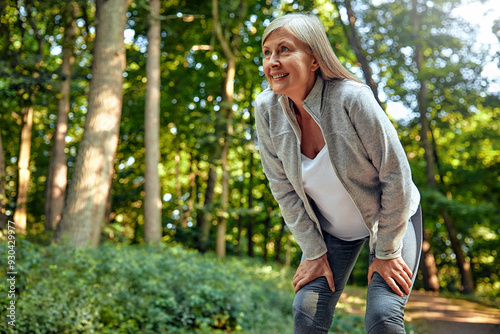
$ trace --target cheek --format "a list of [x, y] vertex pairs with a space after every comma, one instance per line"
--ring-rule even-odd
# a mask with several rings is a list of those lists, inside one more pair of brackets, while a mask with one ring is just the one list
[[265, 58], [262, 63], [264, 73], [266, 73], [266, 75], [269, 71], [268, 61]]
[[263, 71], [266, 77], [269, 79], [270, 72], [270, 68], [264, 65], [263, 66]]

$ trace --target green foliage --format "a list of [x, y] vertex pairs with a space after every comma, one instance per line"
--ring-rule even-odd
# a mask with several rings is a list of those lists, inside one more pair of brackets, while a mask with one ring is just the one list
[[[341, 28], [338, 1], [323, 0], [305, 1], [256, 0], [244, 2], [246, 12], [238, 21], [238, 1], [219, 1], [221, 22], [228, 38], [233, 41], [238, 39], [234, 101], [233, 135], [228, 158], [230, 201], [228, 212], [220, 212], [221, 187], [217, 181], [213, 205], [203, 206], [208, 175], [208, 161], [219, 139], [216, 130], [227, 121], [220, 116], [222, 85], [226, 61], [213, 33], [210, 0], [161, 0], [161, 61], [160, 178], [163, 201], [163, 240], [180, 242], [187, 247], [197, 247], [197, 218], [200, 213], [211, 212], [216, 223], [217, 214], [228, 216], [227, 254], [243, 254], [248, 251], [249, 226], [253, 227], [253, 250], [256, 256], [284, 262], [288, 232], [282, 229], [280, 212], [271, 194], [261, 167], [255, 136], [252, 100], [266, 85], [262, 70], [260, 44], [263, 30], [276, 15], [299, 11], [310, 11], [317, 14], [324, 23], [331, 43], [341, 62], [356, 73], [357, 60]], [[375, 79], [390, 101], [402, 103], [413, 111], [417, 110], [418, 79], [427, 79], [428, 88], [428, 112], [439, 163], [439, 192], [426, 189], [425, 161], [420, 143], [420, 127], [418, 118], [396, 125], [410, 161], [415, 181], [422, 191], [424, 220], [429, 231], [432, 250], [436, 258], [442, 290], [458, 291], [460, 283], [453, 252], [439, 211], [445, 207], [455, 222], [462, 248], [472, 264], [478, 292], [490, 296], [498, 296], [500, 289], [500, 264], [495, 259], [500, 248], [499, 145], [500, 110], [498, 95], [488, 93], [488, 84], [481, 75], [488, 52], [475, 48], [474, 31], [470, 25], [448, 14], [460, 1], [422, 1], [422, 28], [419, 35], [424, 53], [425, 69], [418, 71], [411, 56], [416, 42], [411, 23], [411, 1], [353, 1], [359, 35], [372, 67]], [[56, 0], [39, 1], [9, 0], [0, 3], [0, 126], [5, 154], [7, 211], [9, 217], [14, 213], [17, 194], [18, 160], [23, 107], [30, 106], [35, 108], [30, 167], [32, 175], [28, 196], [28, 219], [29, 241], [49, 244], [53, 235], [43, 232], [44, 200], [51, 143], [54, 131], [61, 78], [60, 69], [64, 27], [63, 13], [67, 2]], [[113, 181], [109, 221], [104, 224], [102, 238], [117, 244], [138, 244], [143, 241], [144, 159], [144, 109], [146, 78], [148, 1], [132, 1], [128, 14], [126, 46], [127, 60], [123, 89], [123, 108]], [[79, 141], [83, 133], [92, 61], [92, 47], [95, 34], [95, 1], [77, 1], [80, 7], [71, 86], [71, 104], [67, 137], [68, 177], [72, 174]], [[366, 256], [362, 253], [351, 282], [358, 285], [366, 284]], [[292, 241], [288, 247], [291, 265], [297, 265], [301, 255], [297, 245]], [[209, 249], [214, 249], [216, 226], [212, 222]], [[47, 250], [39, 250], [43, 254], [54, 255]], [[77, 307], [83, 312], [87, 303]]]
[[[291, 284], [293, 273], [289, 268], [265, 264], [258, 260], [247, 258], [233, 258], [221, 259], [209, 253], [203, 255], [195, 251], [187, 250], [181, 246], [115, 245], [107, 243], [97, 248], [65, 248], [55, 244], [43, 247], [21, 238], [16, 241], [16, 321], [15, 331], [8, 329], [6, 321], [0, 322], [0, 332], [11, 333], [206, 333], [239, 332], [249, 334], [291, 333], [293, 290]], [[362, 311], [364, 307], [364, 296], [356, 299], [356, 304], [349, 299], [339, 303], [332, 327], [332, 333], [364, 333], [363, 315], [351, 314], [348, 304]], [[10, 300], [5, 293], [0, 296], [0, 315], [4, 320]], [[0, 274], [0, 290], [7, 291], [6, 269]], [[366, 290], [349, 288], [348, 294], [363, 295]], [[7, 254], [7, 243], [1, 243], [0, 253]]]
[[[293, 293], [291, 286], [291, 273], [286, 269], [262, 264], [254, 260], [219, 259], [210, 254], [202, 255], [178, 246], [126, 246], [106, 244], [98, 248], [68, 249], [55, 245], [40, 247], [23, 240], [17, 244], [17, 306], [16, 331], [22, 333], [207, 333], [215, 330], [266, 333], [279, 333], [281, 328], [290, 324]], [[1, 294], [0, 313], [4, 320], [8, 303], [6, 294]], [[5, 272], [1, 273], [0, 288], [6, 292]], [[7, 253], [7, 244], [1, 243], [0, 251], [3, 255]], [[0, 332], [6, 332], [6, 321], [0, 324]]]

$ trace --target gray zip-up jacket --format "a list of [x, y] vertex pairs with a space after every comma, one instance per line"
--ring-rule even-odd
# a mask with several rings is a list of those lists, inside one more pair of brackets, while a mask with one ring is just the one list
[[[317, 77], [314, 87], [304, 101], [303, 106], [321, 128], [327, 147], [331, 162], [337, 176], [353, 200], [370, 232], [370, 250], [375, 252], [375, 256], [380, 259], [391, 259], [400, 256], [403, 238], [409, 218], [418, 208], [420, 195], [412, 180], [410, 167], [405, 153], [394, 127], [377, 102], [368, 86], [351, 80], [338, 80], [324, 81], [321, 77]], [[324, 219], [305, 192], [302, 179], [300, 142], [301, 132], [289, 99], [283, 95], [277, 95], [269, 88], [257, 96], [255, 108], [256, 126], [262, 165], [269, 182], [272, 193], [278, 203], [286, 223], [308, 260], [313, 260], [328, 252], [322, 236], [320, 220]]]

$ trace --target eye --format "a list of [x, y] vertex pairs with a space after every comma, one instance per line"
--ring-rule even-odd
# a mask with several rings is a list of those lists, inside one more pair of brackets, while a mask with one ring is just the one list
[[289, 48], [285, 46], [282, 46], [282, 50], [281, 48], [282, 52], [290, 51], [289, 50]]
[[265, 50], [263, 53], [265, 57], [269, 57], [271, 54], [272, 53], [268, 50]]

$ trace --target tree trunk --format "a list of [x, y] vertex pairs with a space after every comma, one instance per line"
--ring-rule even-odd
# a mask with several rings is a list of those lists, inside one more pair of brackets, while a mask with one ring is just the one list
[[[242, 249], [241, 240], [243, 224], [243, 217], [241, 216], [239, 216], [237, 220], [237, 233], [236, 242], [235, 253], [237, 256], [241, 256], [242, 254]], [[241, 191], [240, 193], [241, 197], [243, 195], [243, 191]]]
[[[247, 253], [249, 257], [254, 257], [253, 233], [253, 222], [254, 218], [253, 211], [253, 195], [252, 188], [253, 190], [254, 167], [253, 169], [254, 161], [253, 152], [251, 152], [250, 159], [250, 175], [248, 183], [249, 183], [248, 196], [248, 208], [250, 212], [247, 218], [247, 233], [248, 253]], [[253, 130], [252, 132], [252, 139], [253, 137]]]
[[186, 217], [184, 213], [182, 195], [182, 189], [180, 179], [180, 174], [181, 176], [180, 169], [180, 146], [178, 136], [176, 136], [175, 143], [175, 175], [176, 173], [175, 179], [176, 191], [177, 209], [179, 212], [179, 218], [182, 227], [187, 227], [187, 222]]
[[6, 176], [5, 161], [5, 157], [3, 149], [1, 127], [0, 129], [0, 230], [4, 230], [7, 226], [7, 222], [6, 209], [7, 200], [5, 190], [5, 180]]
[[269, 235], [269, 231], [270, 227], [271, 217], [272, 208], [268, 207], [267, 211], [267, 215], [264, 221], [263, 244], [264, 253], [263, 256], [264, 262], [268, 262], [268, 253]]
[[291, 263], [291, 238], [290, 233], [287, 233], [286, 240], [286, 252], [285, 265], [288, 267], [290, 267]]
[[[23, 126], [21, 134], [21, 140], [18, 164], [19, 171], [18, 182], [18, 190], [16, 204], [16, 210], [14, 216], [14, 221], [19, 232], [24, 234], [27, 230], [27, 206], [28, 192], [31, 174], [29, 169], [29, 165], [31, 150], [31, 135], [34, 113], [33, 107], [35, 100], [35, 96], [39, 88], [37, 84], [33, 84], [30, 88], [31, 92], [29, 98], [30, 106], [23, 107], [22, 111], [23, 117]], [[37, 50], [37, 60], [31, 77], [36, 78], [44, 59], [44, 52], [45, 39], [42, 35], [42, 31], [38, 29], [36, 20], [31, 9], [33, 4], [27, 1], [25, 4], [27, 16], [27, 20], [33, 31], [38, 45]], [[18, 11], [20, 28], [22, 32], [22, 40], [24, 37], [25, 28], [21, 22], [21, 11]], [[11, 57], [15, 60], [10, 61], [14, 68], [18, 57]]]
[[462, 249], [459, 239], [458, 239], [454, 221], [451, 219], [446, 211], [441, 211], [445, 223], [451, 244], [453, 250], [456, 256], [456, 260], [461, 276], [461, 292], [465, 294], [470, 294], [474, 293], [474, 282], [472, 274], [472, 269], [470, 263], [465, 256]]
[[[247, 218], [247, 215], [241, 214], [240, 214], [237, 219], [237, 235], [236, 240], [235, 253], [238, 257], [242, 255], [242, 246], [241, 242], [242, 234], [243, 224]], [[240, 198], [243, 198], [245, 195], [246, 183], [244, 182], [240, 182], [238, 190]], [[244, 166], [243, 169], [243, 175], [247, 174], [246, 173], [245, 170], [246, 170]]]
[[255, 255], [253, 248], [253, 221], [254, 215], [252, 214], [253, 206], [253, 192], [252, 194], [253, 176], [254, 172], [253, 165], [253, 152], [250, 156], [250, 176], [248, 182], [250, 185], [250, 189], [248, 189], [248, 209], [250, 212], [247, 218], [247, 230], [248, 256], [254, 257]]
[[[249, 214], [247, 220], [247, 235], [248, 251], [247, 253], [249, 257], [254, 257], [255, 255], [254, 251], [253, 232], [253, 214]], [[251, 209], [253, 209], [253, 196], [251, 190], [248, 195], [248, 201], [250, 210]]]
[[[249, 257], [254, 257], [253, 231], [254, 216], [253, 193], [254, 180], [255, 170], [254, 166], [255, 162], [254, 156], [255, 148], [249, 150], [249, 168], [248, 187], [248, 205], [249, 213], [246, 218], [247, 224], [247, 235], [248, 253], [247, 253]], [[253, 143], [255, 142], [255, 132], [253, 126], [251, 126], [249, 130], [250, 130], [250, 142]], [[249, 124], [254, 125], [254, 118], [252, 114], [251, 114], [248, 121]]]
[[[432, 149], [427, 135], [429, 130], [428, 121], [426, 114], [427, 104], [427, 90], [425, 81], [420, 80], [420, 89], [417, 95], [418, 107], [420, 115], [421, 131], [421, 141], [424, 152], [426, 163], [426, 174], [427, 182], [430, 187], [435, 187], [434, 161], [431, 153]], [[428, 231], [424, 229], [422, 255], [422, 266], [426, 266], [422, 270], [424, 281], [424, 286], [434, 291], [439, 291], [439, 284], [436, 265], [434, 257], [428, 241]], [[423, 65], [423, 53], [421, 43], [418, 35], [420, 30], [420, 22], [417, 10], [417, 0], [412, 0], [412, 17], [413, 33], [416, 40], [414, 57], [419, 72]]]
[[[426, 163], [426, 174], [428, 186], [432, 189], [437, 189], [435, 166], [435, 154], [429, 137], [430, 129], [429, 121], [427, 117], [427, 84], [425, 80], [419, 80], [420, 84], [420, 88], [417, 97], [420, 116], [421, 130], [421, 140], [424, 151]], [[454, 222], [450, 218], [447, 212], [441, 211], [453, 250], [455, 253], [458, 267], [461, 275], [462, 287], [462, 292], [467, 294], [474, 292], [474, 286], [471, 267], [464, 254], [459, 240], [458, 240]], [[419, 5], [418, 0], [412, 0], [412, 24], [414, 37], [416, 41], [414, 56], [418, 71], [421, 72], [424, 66], [424, 56], [419, 35], [420, 28], [420, 16], [423, 12], [416, 9]], [[432, 269], [427, 272], [432, 272]], [[425, 6], [423, 3], [421, 6]]]
[[209, 171], [205, 193], [205, 197], [204, 202], [203, 209], [199, 210], [197, 217], [198, 239], [198, 248], [200, 252], [206, 252], [208, 249], [208, 242], [210, 234], [210, 229], [212, 222], [211, 206], [213, 202], [215, 185], [217, 177], [216, 168], [215, 164], [210, 163]]
[[187, 206], [188, 208], [185, 216], [187, 221], [190, 217], [192, 219], [195, 206], [195, 203], [198, 204], [198, 190], [196, 176], [197, 178], [197, 161], [195, 160], [190, 159], [190, 165], [189, 167], [190, 171], [189, 175], [190, 183], [190, 191], [189, 189], [190, 194]]
[[161, 212], [162, 208], [160, 182], [158, 167], [160, 154], [159, 145], [160, 99], [160, 0], [150, 0], [150, 13], [148, 35], [148, 54], [146, 67], [147, 75], [145, 110], [145, 196], [144, 204], [145, 236], [146, 242], [154, 243], [161, 242], [162, 234]]
[[61, 96], [58, 106], [57, 122], [54, 137], [54, 141], [50, 158], [49, 171], [46, 190], [45, 215], [45, 230], [54, 230], [61, 218], [61, 214], [63, 209], [67, 182], [67, 174], [66, 155], [64, 151], [66, 147], [65, 139], [68, 127], [68, 115], [70, 108], [70, 95], [71, 69], [74, 61], [73, 50], [76, 32], [76, 21], [78, 6], [73, 0], [66, 5], [65, 13], [66, 17], [63, 44], [61, 72]]
[[16, 210], [14, 216], [14, 221], [16, 224], [16, 229], [22, 233], [27, 231], [27, 205], [28, 191], [31, 173], [29, 169], [29, 165], [31, 148], [31, 136], [32, 130], [34, 110], [32, 106], [23, 108], [23, 125], [21, 135], [21, 141], [18, 165], [19, 172], [18, 181], [18, 191], [16, 205]]
[[[219, 220], [217, 232], [216, 253], [219, 257], [225, 257], [226, 253], [226, 243], [225, 238], [227, 226], [228, 211], [229, 195], [229, 173], [228, 169], [227, 162], [229, 147], [229, 136], [227, 136], [223, 147], [221, 160], [222, 174], [222, 182], [221, 205], [221, 210], [218, 216]], [[233, 119], [231, 115], [228, 120], [228, 122]]]
[[378, 92], [377, 85], [373, 79], [373, 74], [366, 54], [362, 47], [360, 39], [355, 25], [356, 19], [351, 4], [351, 0], [333, 0], [333, 2], [337, 4], [337, 11], [338, 9], [338, 4], [342, 4], [346, 9], [348, 15], [349, 25], [344, 24], [342, 25], [346, 37], [347, 37], [349, 44], [355, 53], [358, 61], [361, 65], [362, 70], [364, 75], [366, 84], [369, 86], [372, 91], [377, 102], [382, 106], [382, 104], [378, 97]]
[[281, 222], [281, 227], [279, 235], [278, 240], [276, 240], [276, 255], [275, 262], [281, 264], [282, 262], [281, 257], [280, 259], [281, 254], [282, 244], [282, 240], [284, 235], [285, 229], [286, 223], [285, 225], [285, 221], [282, 217]]
[[[227, 163], [230, 142], [233, 134], [232, 117], [233, 119], [232, 105], [233, 99], [236, 59], [234, 51], [230, 47], [230, 43], [224, 35], [219, 21], [218, 0], [212, 0], [212, 10], [213, 22], [215, 33], [224, 53], [226, 59], [227, 65], [224, 82], [224, 88], [222, 94], [222, 98], [221, 109], [222, 119], [226, 121], [226, 127], [222, 132], [221, 137], [223, 141], [223, 145], [221, 153], [222, 181], [221, 210], [219, 216], [219, 220], [217, 236], [217, 244], [216, 251], [218, 256], [224, 257], [226, 253], [225, 237], [228, 213], [229, 193], [229, 173]], [[240, 1], [239, 14], [245, 9]], [[237, 43], [233, 43], [232, 47], [237, 48]]]
[[92, 68], [92, 80], [90, 86], [88, 108], [83, 136], [80, 143], [73, 176], [70, 185], [66, 205], [63, 211], [62, 218], [56, 229], [56, 240], [72, 246], [80, 247], [89, 245], [98, 246], [106, 202], [110, 188], [111, 172], [117, 148], [122, 102], [123, 71], [125, 67], [125, 52], [123, 35], [127, 18], [126, 14], [130, 0], [96, 0], [96, 36], [94, 46], [94, 58]]
[[422, 259], [420, 268], [423, 276], [424, 289], [428, 291], [439, 291], [439, 281], [437, 275], [437, 269], [434, 256], [431, 250], [430, 244], [428, 240], [428, 230], [424, 228], [423, 233]]

